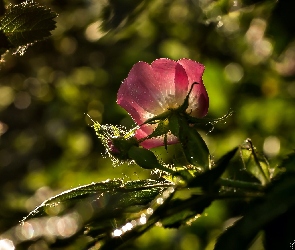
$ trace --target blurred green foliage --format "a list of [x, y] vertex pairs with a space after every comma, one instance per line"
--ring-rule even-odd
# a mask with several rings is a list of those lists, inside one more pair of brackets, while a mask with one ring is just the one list
[[[150, 172], [131, 165], [112, 166], [110, 159], [104, 158], [104, 149], [91, 127], [92, 122], [85, 114], [89, 114], [94, 120], [104, 124], [120, 124], [131, 128], [133, 123], [127, 113], [116, 104], [116, 94], [121, 82], [126, 77], [133, 64], [139, 61], [152, 62], [155, 58], [166, 57], [176, 59], [187, 57], [200, 62], [206, 66], [204, 82], [210, 98], [209, 117], [220, 117], [232, 109], [235, 113], [223, 123], [205, 127], [201, 132], [212, 154], [216, 159], [248, 138], [271, 159], [273, 165], [294, 148], [295, 138], [294, 126], [295, 102], [295, 50], [294, 29], [295, 19], [293, 1], [192, 0], [111, 1], [85, 0], [43, 1], [39, 4], [49, 7], [60, 15], [56, 19], [57, 27], [52, 33], [51, 38], [29, 47], [23, 56], [6, 54], [0, 68], [0, 232], [6, 232], [38, 205], [51, 196], [69, 188], [113, 178], [132, 180], [150, 177]], [[233, 216], [238, 216], [243, 207], [216, 202], [189, 227], [184, 227], [179, 230], [155, 228], [134, 243], [133, 249], [152, 249], [161, 245], [161, 249], [212, 249], [216, 238], [224, 228], [223, 220], [230, 226]], [[160, 150], [165, 161], [178, 155], [173, 145], [167, 153]], [[44, 240], [37, 240], [29, 249], [48, 249]], [[13, 5], [21, 1], [11, 1]]]

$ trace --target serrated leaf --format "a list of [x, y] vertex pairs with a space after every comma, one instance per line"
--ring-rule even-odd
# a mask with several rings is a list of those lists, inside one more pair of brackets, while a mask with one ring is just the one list
[[[158, 222], [160, 222], [164, 227], [171, 228], [177, 228], [181, 225], [185, 224], [189, 219], [193, 218], [197, 215], [202, 213], [211, 203], [214, 198], [208, 196], [202, 195], [198, 195], [192, 194], [189, 198], [185, 199], [173, 198], [175, 191], [170, 190], [168, 193], [164, 194], [166, 191], [163, 192], [163, 195], [157, 196], [153, 203], [150, 207], [153, 211], [152, 215], [147, 219], [146, 223], [139, 224], [131, 230], [124, 233], [118, 237], [108, 238], [106, 242], [102, 246], [100, 249], [115, 249], [125, 243], [129, 240], [133, 239], [141, 235]], [[162, 198], [165, 200], [161, 205], [157, 201]]]
[[[270, 186], [266, 191], [266, 195], [260, 198], [257, 198], [248, 208], [248, 210], [241, 219], [237, 221], [234, 225], [228, 228], [218, 239], [214, 249], [216, 250], [231, 249], [248, 249], [248, 247], [259, 231], [264, 229], [264, 227], [281, 216], [285, 214], [285, 212], [295, 208], [295, 174], [286, 172], [280, 176], [280, 178], [272, 182]], [[278, 227], [277, 230], [281, 230]], [[282, 247], [281, 249], [286, 249]]]
[[[108, 198], [114, 200], [109, 203], [109, 207], [112, 208], [115, 206], [119, 207], [119, 206], [123, 207], [141, 204], [145, 204], [152, 200], [162, 189], [170, 186], [174, 184], [167, 181], [146, 180], [134, 181], [130, 181], [125, 183], [121, 180], [109, 180], [104, 182], [94, 183], [89, 184], [65, 191], [45, 201], [39, 206], [37, 207], [26, 217], [22, 220], [24, 221], [31, 218], [40, 216], [46, 213], [46, 209], [48, 208], [57, 206], [61, 204], [88, 197], [94, 194], [99, 195], [108, 193], [110, 197]], [[121, 197], [117, 198], [118, 194]]]
[[270, 182], [270, 179], [269, 164], [265, 157], [261, 154], [257, 152], [250, 139], [247, 139], [240, 147], [240, 152], [241, 156], [245, 169], [260, 181], [262, 185], [265, 185]]
[[55, 21], [53, 20], [57, 15], [57, 14], [46, 8], [32, 1], [27, 1], [17, 5], [11, 5], [8, 9], [5, 14], [2, 18], [0, 22], [0, 30], [2, 30], [7, 37], [10, 43], [15, 47], [22, 46], [36, 42], [44, 39], [50, 36], [50, 32], [55, 28]]
[[207, 190], [212, 188], [218, 179], [223, 173], [226, 169], [230, 160], [231, 160], [236, 153], [238, 149], [237, 147], [227, 153], [223, 156], [217, 161], [216, 166], [209, 170], [198, 175], [189, 182], [188, 185], [190, 187], [203, 187]]

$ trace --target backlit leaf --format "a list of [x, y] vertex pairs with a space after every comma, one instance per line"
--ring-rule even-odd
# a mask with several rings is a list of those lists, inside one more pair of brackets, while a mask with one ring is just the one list
[[[86, 198], [92, 195], [104, 195], [110, 193], [109, 199], [113, 199], [113, 202], [109, 202], [106, 206], [114, 207], [115, 206], [127, 207], [132, 205], [145, 204], [152, 200], [155, 196], [159, 194], [162, 189], [174, 185], [167, 181], [146, 180], [132, 181], [124, 183], [122, 180], [118, 179], [116, 180], [109, 180], [104, 182], [94, 183], [89, 184], [65, 191], [49, 199], [44, 201], [41, 205], [37, 207], [31, 212], [22, 220], [24, 221], [31, 218], [41, 216], [46, 214], [46, 209], [49, 208], [72, 202], [75, 200], [81, 200], [82, 198]], [[120, 195], [119, 199], [116, 198], [119, 193]]]
[[10, 5], [5, 14], [2, 18], [0, 22], [0, 29], [6, 36], [11, 44], [15, 47], [27, 45], [44, 39], [50, 36], [50, 32], [55, 28], [55, 22], [53, 19], [58, 15], [49, 9], [42, 6], [32, 1], [27, 1], [17, 5]]
[[240, 147], [240, 151], [241, 157], [243, 161], [244, 166], [248, 172], [252, 174], [254, 176], [260, 181], [262, 185], [265, 185], [270, 182], [270, 179], [269, 164], [265, 157], [261, 154], [257, 152], [250, 139], [247, 139]]

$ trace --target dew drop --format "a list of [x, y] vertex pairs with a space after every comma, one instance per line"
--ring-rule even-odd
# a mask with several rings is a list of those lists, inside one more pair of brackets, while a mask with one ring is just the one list
[[159, 205], [163, 204], [164, 201], [163, 198], [158, 198], [156, 202], [158, 203], [156, 204], [161, 204]]
[[114, 230], [113, 234], [112, 232], [113, 237], [117, 237], [121, 236], [123, 232], [121, 231], [123, 230], [117, 229], [115, 230]]
[[139, 220], [139, 223], [142, 224], [146, 224], [147, 221], [146, 216], [142, 216]]

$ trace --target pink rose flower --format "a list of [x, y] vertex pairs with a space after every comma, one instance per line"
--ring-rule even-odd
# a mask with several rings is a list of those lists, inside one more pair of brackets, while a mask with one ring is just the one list
[[[209, 105], [209, 99], [205, 88], [203, 84], [202, 77], [204, 70], [204, 65], [189, 59], [181, 59], [177, 61], [161, 58], [152, 62], [151, 65], [145, 62], [139, 62], [134, 65], [126, 78], [120, 87], [117, 96], [117, 103], [126, 110], [137, 124], [142, 125], [135, 133], [135, 137], [139, 140], [151, 134], [157, 125], [149, 124], [142, 124], [148, 119], [172, 109], [176, 109], [183, 104], [192, 84], [197, 81], [189, 97], [189, 106], [186, 111], [189, 114], [194, 117], [201, 118], [207, 114]], [[148, 149], [164, 145], [163, 137], [158, 137], [143, 141], [140, 145]], [[177, 138], [173, 134], [168, 134], [167, 140], [169, 145], [177, 142]]]

